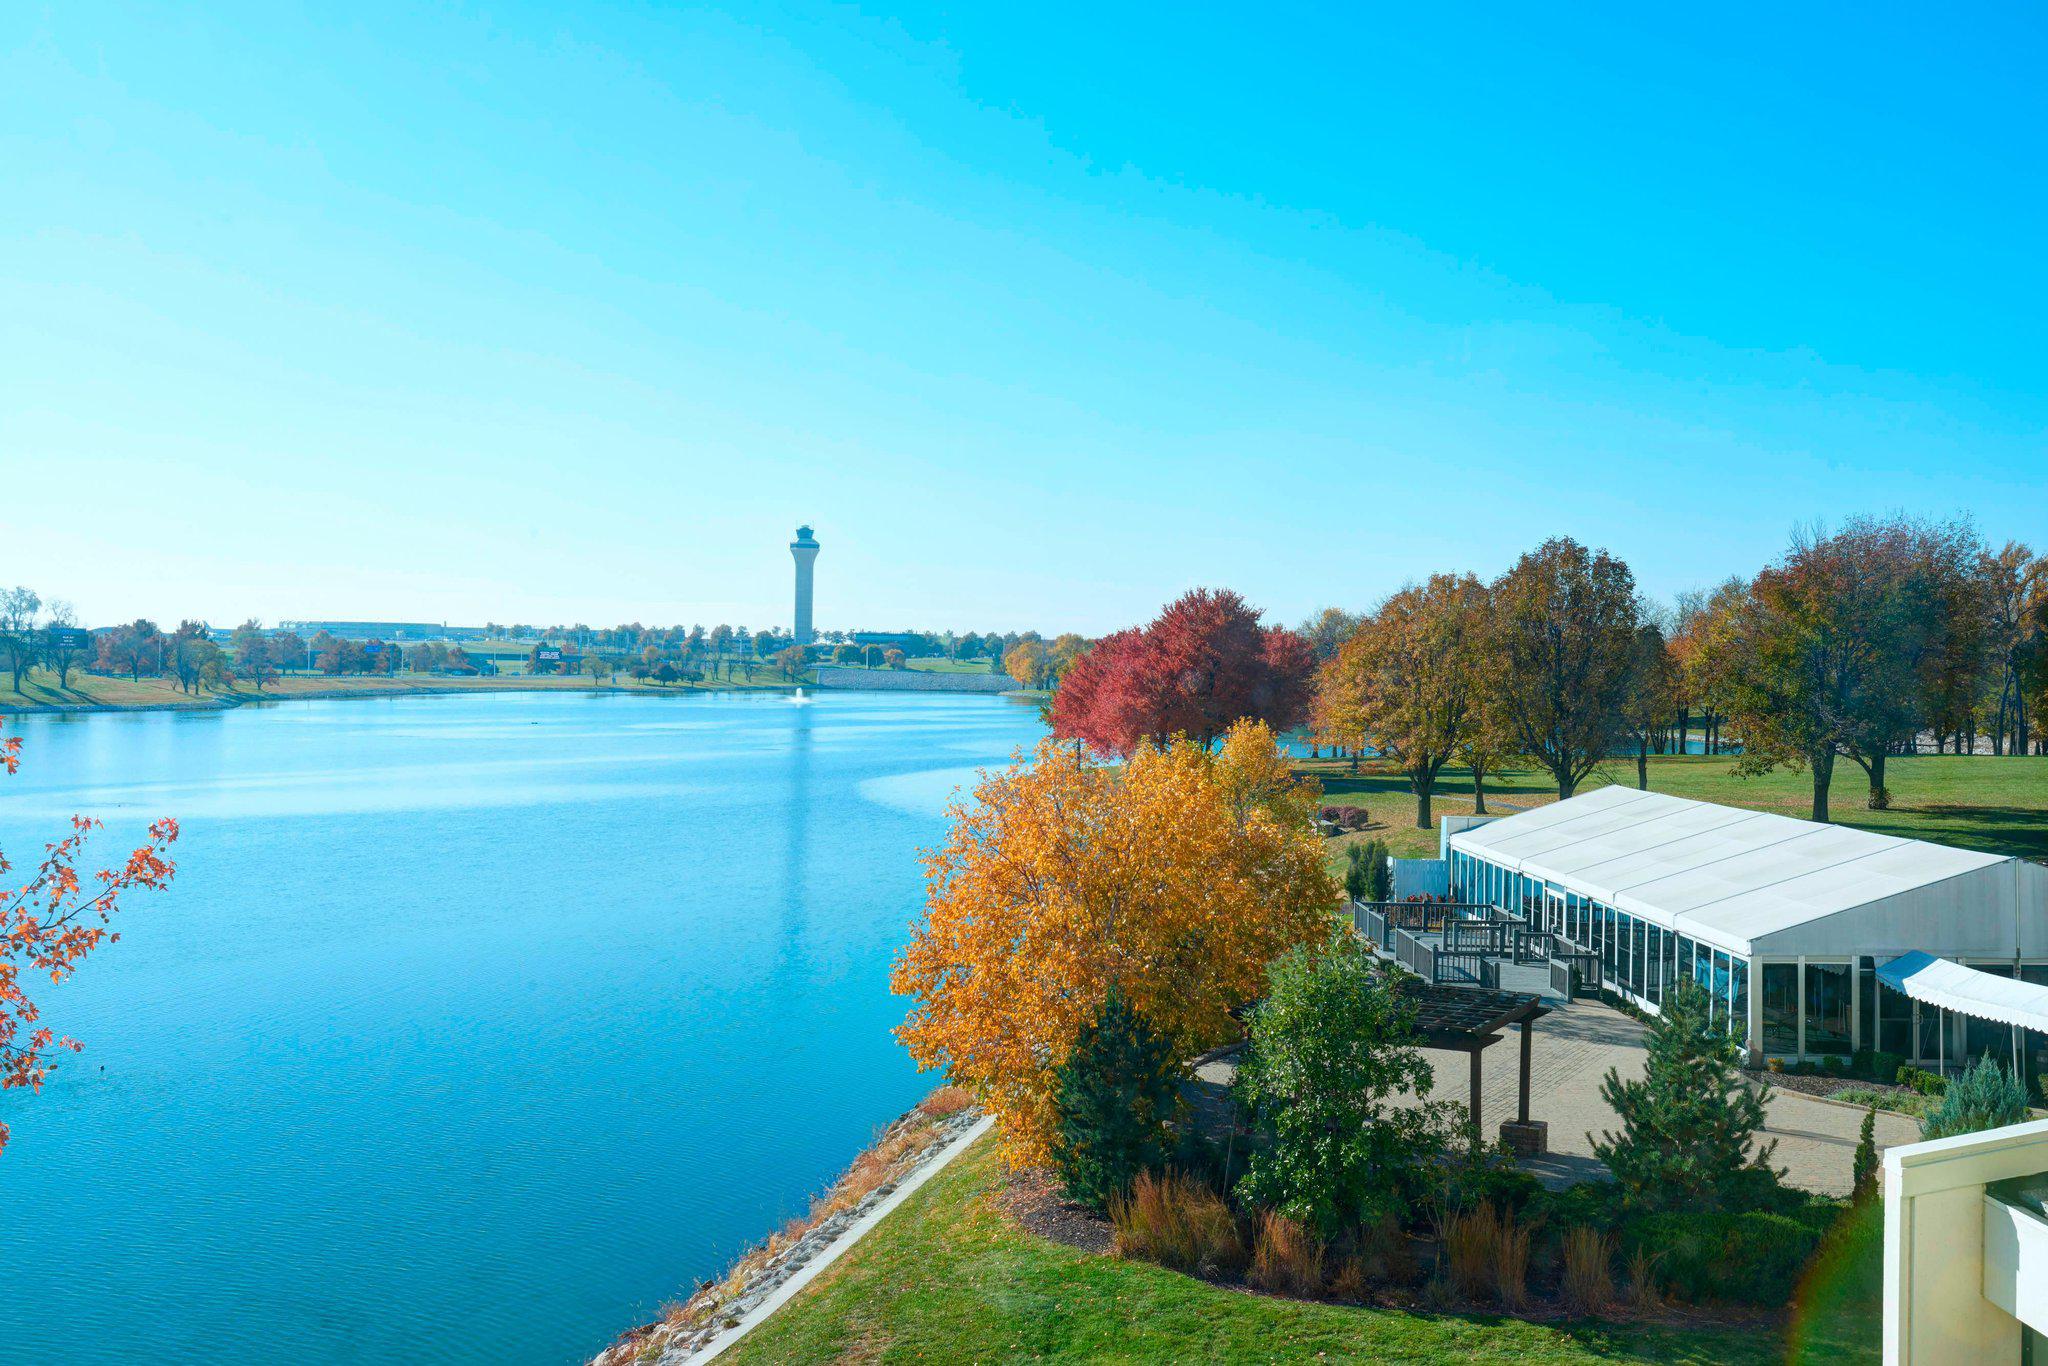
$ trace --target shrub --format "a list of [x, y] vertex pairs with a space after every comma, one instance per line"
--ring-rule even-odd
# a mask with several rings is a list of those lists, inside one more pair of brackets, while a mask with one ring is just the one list
[[1782, 1074], [1784, 1070], [1784, 1064], [1782, 1058], [1772, 1057], [1766, 1060], [1766, 1071], [1773, 1074]]
[[[1687, 1211], [1646, 1215], [1631, 1221], [1622, 1234], [1624, 1246], [1632, 1255], [1639, 1253], [1653, 1261], [1660, 1286], [1679, 1299], [1695, 1303], [1729, 1302], [1775, 1307], [1787, 1301], [1825, 1231], [1823, 1220], [1767, 1212], [1709, 1213]], [[1833, 1211], [1820, 1210], [1830, 1220]]]
[[1131, 1183], [1141, 1170], [1163, 1165], [1168, 1152], [1168, 1121], [1179, 1102], [1178, 1080], [1168, 1044], [1112, 985], [1096, 1018], [1083, 1027], [1070, 1055], [1055, 1076], [1056, 1135], [1051, 1146], [1052, 1166], [1071, 1198], [1098, 1210]]
[[1423, 1188], [1429, 1161], [1444, 1149], [1454, 1108], [1442, 1102], [1397, 1105], [1396, 1096], [1428, 1094], [1434, 1073], [1413, 1044], [1413, 1010], [1353, 937], [1339, 934], [1317, 954], [1298, 947], [1279, 957], [1271, 966], [1269, 996], [1251, 1015], [1249, 1038], [1235, 1081], [1236, 1093], [1268, 1140], [1254, 1149], [1238, 1191], [1242, 1197], [1308, 1225], [1321, 1237], [1412, 1204]]
[[1349, 830], [1358, 831], [1367, 828], [1371, 822], [1369, 810], [1362, 807], [1349, 806], [1341, 808], [1341, 823]]
[[1134, 1180], [1128, 1193], [1111, 1196], [1108, 1212], [1115, 1230], [1113, 1249], [1120, 1256], [1151, 1261], [1183, 1272], [1235, 1272], [1245, 1266], [1245, 1249], [1234, 1215], [1221, 1197], [1201, 1182], [1178, 1174], [1143, 1172]]
[[1513, 1154], [1504, 1143], [1492, 1146], [1474, 1144], [1466, 1146], [1444, 1166], [1441, 1202], [1446, 1209], [1455, 1211], [1487, 1204], [1510, 1216], [1519, 1215], [1544, 1188], [1534, 1176], [1519, 1167]]
[[1868, 1197], [1876, 1188], [1879, 1165], [1879, 1156], [1874, 1137], [1876, 1107], [1872, 1106], [1867, 1111], [1860, 1129], [1859, 1141], [1852, 1160], [1852, 1198], [1860, 1200]]
[[1392, 878], [1387, 847], [1382, 841], [1375, 839], [1367, 844], [1368, 878], [1368, 900], [1383, 901], [1390, 899], [1392, 894]]
[[1873, 1080], [1886, 1084], [1896, 1084], [1900, 1069], [1905, 1065], [1905, 1058], [1895, 1053], [1879, 1051], [1872, 1054], [1869, 1073]]
[[1247, 1277], [1249, 1283], [1260, 1290], [1308, 1298], [1322, 1291], [1324, 1246], [1304, 1225], [1273, 1210], [1266, 1210], [1260, 1216], [1256, 1243]]
[[1354, 843], [1346, 848], [1346, 860], [1343, 878], [1343, 884], [1346, 897], [1351, 900], [1367, 900], [1370, 887], [1370, 871], [1365, 846]]
[[1922, 1121], [1923, 1139], [1935, 1139], [1996, 1128], [2024, 1121], [2029, 1116], [2025, 1091], [2017, 1078], [1987, 1053], [1963, 1073], [1953, 1079]]
[[1774, 1183], [1769, 1161], [1776, 1144], [1763, 1143], [1752, 1157], [1749, 1144], [1764, 1120], [1768, 1088], [1753, 1092], [1742, 1079], [1738, 1042], [1710, 1018], [1708, 997], [1694, 982], [1682, 981], [1666, 996], [1662, 1013], [1649, 1027], [1644, 1079], [1627, 1083], [1611, 1068], [1602, 1083], [1601, 1094], [1620, 1119], [1620, 1133], [1604, 1133], [1593, 1150], [1615, 1175], [1631, 1207], [1712, 1209], [1735, 1206], [1739, 1194], [1749, 1197], [1758, 1178], [1741, 1176], [1752, 1168]]
[[1840, 1076], [1844, 1070], [1844, 1060], [1838, 1055], [1830, 1054], [1823, 1057], [1821, 1061], [1821, 1069], [1824, 1074], [1831, 1076]]
[[1625, 1215], [1623, 1190], [1616, 1182], [1589, 1179], [1558, 1191], [1540, 1191], [1525, 1210], [1526, 1219], [1560, 1230], [1582, 1227], [1610, 1230], [1618, 1227]]
[[1903, 1064], [1896, 1074], [1897, 1084], [1905, 1086], [1922, 1096], [1939, 1097], [1947, 1090], [1948, 1079], [1940, 1074]]
[[1835, 1092], [1831, 1098], [1841, 1102], [1875, 1108], [1882, 1111], [1893, 1112], [1920, 1118], [1925, 1114], [1930, 1102], [1930, 1098], [1914, 1092], [1890, 1089], [1847, 1087]]
[[1563, 1271], [1560, 1283], [1560, 1298], [1569, 1313], [1579, 1316], [1600, 1313], [1612, 1304], [1614, 1293], [1611, 1268], [1613, 1241], [1610, 1235], [1591, 1228], [1581, 1227], [1567, 1230], [1562, 1241]]
[[1860, 1048], [1853, 1052], [1850, 1059], [1849, 1070], [1853, 1075], [1866, 1078], [1872, 1075], [1874, 1056], [1872, 1049]]

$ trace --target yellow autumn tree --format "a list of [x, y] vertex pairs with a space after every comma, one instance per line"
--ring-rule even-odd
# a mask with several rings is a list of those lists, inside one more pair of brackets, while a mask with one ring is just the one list
[[928, 905], [893, 973], [892, 987], [916, 1002], [898, 1034], [922, 1068], [944, 1068], [949, 1080], [969, 1087], [998, 1118], [1006, 1153], [1014, 1163], [1043, 1161], [1054, 1129], [1053, 1082], [1084, 1024], [1096, 1015], [1112, 983], [1184, 1061], [1237, 1036], [1234, 1010], [1261, 994], [1268, 962], [1289, 947], [1326, 938], [1337, 893], [1307, 820], [1320, 794], [1294, 780], [1269, 728], [1240, 721], [1212, 754], [1185, 740], [1160, 748], [1144, 743], [1119, 767], [1092, 764], [1073, 747], [1046, 740], [1029, 761], [983, 777], [969, 802], [954, 805], [948, 839], [926, 857]]

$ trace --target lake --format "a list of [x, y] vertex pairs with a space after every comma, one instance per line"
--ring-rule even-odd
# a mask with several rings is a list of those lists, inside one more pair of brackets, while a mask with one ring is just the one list
[[799, 705], [777, 694], [597, 695], [503, 694], [266, 704], [228, 711], [21, 718], [23, 772], [0, 782], [0, 846], [23, 869], [74, 810], [106, 819], [96, 852], [113, 862], [158, 814], [183, 822], [172, 889], [131, 899], [116, 920], [123, 937], [42, 996], [46, 1022], [87, 1044], [36, 1096], [0, 1094], [14, 1136], [0, 1162], [0, 1362], [563, 1362], [581, 1361], [797, 1212], [875, 1133], [930, 1087], [889, 1034], [905, 1007], [887, 991], [888, 967], [922, 901], [918, 849], [936, 842], [949, 793], [1043, 733], [1034, 708], [995, 697], [836, 693]]

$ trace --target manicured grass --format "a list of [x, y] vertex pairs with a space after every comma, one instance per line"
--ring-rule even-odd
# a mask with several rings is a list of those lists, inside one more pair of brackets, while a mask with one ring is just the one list
[[1770, 1329], [1658, 1328], [1590, 1321], [1545, 1325], [1487, 1316], [1435, 1314], [1286, 1301], [1218, 1287], [1150, 1265], [1084, 1253], [1037, 1238], [1005, 1218], [991, 1202], [1001, 1172], [994, 1148], [986, 1139], [936, 1177], [724, 1359], [736, 1362], [1088, 1360], [1129, 1362], [1327, 1360], [1554, 1363], [1605, 1362], [1760, 1363], [1779, 1360], [1782, 1340]]
[[905, 660], [908, 668], [932, 672], [984, 674], [994, 672], [986, 658], [963, 660], [935, 657], [921, 657]]
[[[1837, 768], [1831, 791], [1831, 815], [1835, 823], [1902, 837], [1926, 839], [1998, 854], [2048, 860], [2048, 757], [1924, 756], [1893, 758], [1886, 768], [1893, 806], [1881, 812], [1866, 807], [1868, 788], [1861, 769], [1845, 761]], [[1811, 778], [1804, 772], [1776, 771], [1753, 779], [1734, 775], [1729, 757], [1666, 756], [1649, 760], [1650, 790], [1803, 818], [1810, 813]], [[1323, 781], [1326, 803], [1362, 805], [1371, 811], [1377, 825], [1363, 837], [1385, 839], [1396, 857], [1434, 857], [1438, 835], [1414, 827], [1415, 800], [1403, 776], [1367, 761], [1355, 776], [1343, 760], [1302, 761], [1297, 767]], [[1486, 779], [1488, 809], [1497, 815], [1555, 800], [1554, 784], [1539, 770], [1520, 768]], [[1433, 815], [1470, 813], [1470, 772], [1448, 768], [1439, 777]], [[1613, 762], [1596, 771], [1579, 791], [1615, 783], [1636, 786], [1633, 762]]]
[[1799, 1291], [1797, 1311], [1787, 1333], [1787, 1362], [1795, 1366], [1877, 1361], [1882, 1350], [1883, 1205], [1871, 1200], [1852, 1212], [1823, 1246]]

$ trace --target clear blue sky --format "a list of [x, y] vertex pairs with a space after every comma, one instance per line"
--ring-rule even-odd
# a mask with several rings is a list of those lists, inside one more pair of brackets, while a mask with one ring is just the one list
[[2048, 541], [2048, 86], [2040, 15], [1861, 7], [1343, 10], [1025, 5], [883, 10], [627, 5], [107, 5], [68, 0], [0, 16], [0, 578], [73, 599], [90, 622], [148, 615], [785, 623], [791, 528], [817, 523], [821, 626], [1113, 629], [1193, 584], [1230, 585], [1288, 621], [1328, 602], [1364, 607], [1408, 578], [1446, 567], [1495, 573], [1545, 534], [1568, 533], [1620, 552], [1657, 594], [1757, 568], [1802, 520], [1898, 508], [1971, 514], [1987, 538]]

